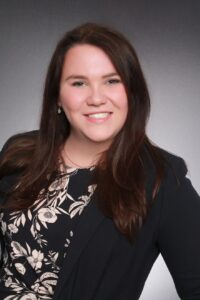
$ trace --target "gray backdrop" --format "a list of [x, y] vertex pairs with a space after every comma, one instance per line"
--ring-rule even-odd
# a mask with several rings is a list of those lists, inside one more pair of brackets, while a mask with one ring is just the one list
[[[56, 43], [66, 30], [86, 21], [94, 21], [114, 26], [128, 36], [135, 46], [140, 58], [147, 79], [152, 101], [152, 111], [148, 129], [150, 137], [158, 144], [166, 149], [183, 157], [187, 162], [194, 187], [200, 192], [200, 184], [198, 174], [200, 167], [199, 151], [200, 147], [199, 135], [200, 125], [199, 117], [200, 109], [200, 63], [199, 59], [200, 51], [200, 0], [153, 1], [143, 0], [134, 1], [104, 0], [99, 1], [89, 0], [58, 1], [44, 0], [0, 0], [0, 137], [0, 146], [2, 146], [6, 139], [11, 135], [18, 132], [30, 130], [38, 127], [44, 78], [49, 60]], [[160, 256], [154, 265], [146, 284], [140, 300], [174, 300], [178, 299], [173, 282], [161, 257]]]

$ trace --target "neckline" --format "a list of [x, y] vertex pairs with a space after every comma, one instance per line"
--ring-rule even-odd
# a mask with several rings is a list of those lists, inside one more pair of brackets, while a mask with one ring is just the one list
[[80, 167], [80, 168], [78, 167], [66, 165], [62, 159], [59, 159], [60, 164], [59, 162], [60, 167], [59, 168], [62, 173], [69, 173], [81, 170], [87, 170], [92, 171], [94, 170], [96, 166], [95, 165], [86, 167]]
[[95, 168], [95, 164], [94, 166], [86, 167], [75, 167], [64, 165], [63, 166], [66, 171], [71, 170], [69, 171], [73, 170], [71, 171], [80, 170], [91, 170], [91, 171]]
[[62, 164], [60, 170], [62, 174], [70, 175], [79, 173], [83, 172], [92, 173], [95, 168], [95, 166], [88, 167], [82, 168], [68, 166], [64, 164]]

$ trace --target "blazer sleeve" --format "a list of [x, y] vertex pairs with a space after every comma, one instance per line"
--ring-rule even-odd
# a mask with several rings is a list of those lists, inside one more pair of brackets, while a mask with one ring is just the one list
[[184, 300], [200, 300], [200, 198], [187, 177], [186, 178], [187, 169], [182, 159], [178, 158], [176, 163], [175, 172], [177, 175], [177, 179], [172, 172], [168, 172], [167, 178], [161, 189], [162, 207], [160, 218], [160, 224], [158, 236], [158, 246], [172, 276], [179, 296]]

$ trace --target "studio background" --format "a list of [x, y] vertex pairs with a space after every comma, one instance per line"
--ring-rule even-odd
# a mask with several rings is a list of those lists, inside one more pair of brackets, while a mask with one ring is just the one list
[[[0, 7], [0, 143], [1, 148], [8, 137], [14, 134], [38, 128], [44, 79], [49, 61], [56, 44], [65, 31], [84, 22], [91, 21], [113, 26], [122, 32], [131, 40], [137, 51], [147, 80], [152, 102], [152, 108], [148, 128], [149, 135], [154, 142], [169, 151], [183, 157], [188, 165], [189, 174], [195, 187], [200, 194], [200, 184], [199, 180], [200, 160], [199, 156], [200, 144], [200, 52], [200, 0], [153, 1], [143, 0], [133, 1], [103, 0], [99, 1], [85, 0], [58, 1], [44, 0], [0, 0]], [[179, 299], [175, 291], [173, 282], [160, 255], [150, 274], [140, 300], [175, 300]]]

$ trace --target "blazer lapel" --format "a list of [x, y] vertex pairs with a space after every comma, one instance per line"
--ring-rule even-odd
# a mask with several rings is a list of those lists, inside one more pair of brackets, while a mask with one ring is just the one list
[[62, 291], [63, 287], [67, 281], [75, 264], [81, 253], [86, 246], [89, 240], [93, 235], [97, 229], [97, 228], [104, 219], [104, 215], [98, 210], [95, 200], [95, 196], [93, 196], [89, 204], [81, 216], [78, 224], [76, 228], [76, 232], [72, 240], [72, 244], [69, 248], [66, 256], [63, 263], [62, 268], [60, 272], [58, 282], [55, 291], [53, 299], [54, 300], [58, 299]]

